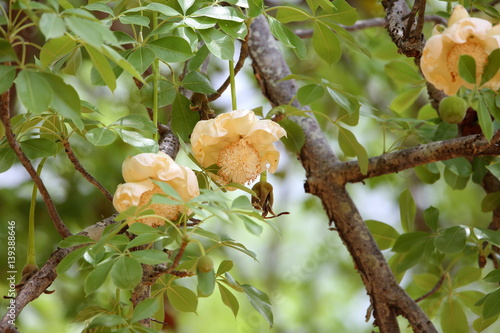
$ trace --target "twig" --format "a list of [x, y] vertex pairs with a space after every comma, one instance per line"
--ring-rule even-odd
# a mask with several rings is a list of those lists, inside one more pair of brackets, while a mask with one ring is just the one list
[[438, 281], [434, 287], [428, 292], [415, 300], [416, 304], [417, 303], [426, 298], [430, 296], [439, 290], [443, 283], [446, 276], [446, 274], [443, 274]]
[[44, 201], [56, 229], [63, 238], [65, 238], [71, 235], [71, 233], [60, 217], [48, 191], [45, 186], [45, 185], [33, 166], [22, 150], [19, 144], [15, 139], [15, 135], [12, 130], [10, 120], [10, 93], [9, 90], [1, 94], [0, 109], [0, 114], [5, 130], [6, 137], [9, 144], [17, 156], [19, 160], [31, 177], [36, 185]]
[[[249, 31], [246, 36], [244, 40], [242, 41], [241, 46], [239, 58], [234, 68], [234, 75], [235, 75], [240, 71], [244, 64], [245, 60], [248, 56], [248, 41], [250, 33]], [[229, 75], [228, 77], [222, 85], [218, 88], [216, 93], [211, 94], [207, 96], [208, 101], [213, 101], [219, 98], [227, 88], [229, 85], [231, 81]]]
[[178, 266], [186, 248], [189, 242], [185, 240], [184, 240], [181, 245], [176, 256], [175, 257], [173, 263], [168, 266], [162, 265], [158, 265], [154, 266], [154, 268], [153, 272], [149, 277], [147, 281], [148, 284], [153, 284], [156, 279], [160, 276], [164, 274], [172, 274], [177, 275], [177, 272], [175, 270]]
[[[339, 26], [343, 28], [347, 31], [357, 31], [366, 29], [374, 27], [385, 27], [387, 23], [385, 18], [370, 18], [372, 19], [360, 20], [351, 26], [347, 26], [339, 24]], [[428, 15], [423, 17], [424, 22], [433, 22], [439, 24], [446, 25], [447, 21], [443, 17], [436, 15]], [[304, 30], [301, 29], [293, 31], [297, 36], [304, 39], [312, 37], [313, 33], [313, 29], [306, 29]]]
[[113, 201], [113, 196], [104, 186], [85, 170], [85, 169], [81, 164], [75, 155], [70, 145], [69, 141], [65, 139], [62, 143], [65, 149], [65, 151], [69, 159], [73, 164], [76, 170], [80, 172], [87, 181], [92, 184], [111, 202]]

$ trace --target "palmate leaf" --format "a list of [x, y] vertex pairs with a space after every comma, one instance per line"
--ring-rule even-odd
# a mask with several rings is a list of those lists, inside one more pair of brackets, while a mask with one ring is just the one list
[[346, 156], [356, 156], [358, 160], [358, 163], [361, 173], [366, 174], [368, 171], [368, 155], [366, 150], [358, 141], [352, 132], [338, 125], [339, 130], [338, 135], [338, 139], [339, 145], [342, 150]]
[[313, 46], [317, 54], [325, 61], [329, 64], [335, 63], [339, 61], [342, 54], [342, 50], [340, 46], [340, 42], [338, 38], [334, 32], [329, 28], [320, 23], [315, 22], [313, 32], [312, 40]]
[[254, 308], [258, 312], [264, 317], [271, 327], [273, 326], [273, 316], [271, 304], [268, 295], [256, 288], [247, 284], [243, 284], [245, 285], [241, 285], [249, 301]]
[[180, 311], [185, 312], [196, 312], [198, 303], [198, 299], [196, 294], [188, 288], [182, 286], [176, 285], [171, 285], [167, 291], [167, 296], [170, 302], [174, 308]]
[[26, 69], [20, 72], [15, 80], [17, 92], [22, 104], [30, 111], [37, 114], [41, 113], [47, 110], [50, 103], [51, 103], [53, 95], [53, 91], [45, 78], [41, 73]]
[[304, 41], [296, 35], [288, 28], [276, 19], [270, 16], [266, 16], [269, 23], [271, 32], [273, 35], [275, 37], [286, 46], [292, 48], [293, 50], [300, 59], [305, 59], [307, 55], [307, 50]]
[[474, 58], [468, 55], [461, 55], [459, 59], [459, 63], [458, 66], [460, 77], [469, 83], [474, 84], [476, 83], [476, 63]]
[[223, 60], [228, 60], [232, 61], [234, 56], [234, 43], [233, 39], [229, 36], [217, 30], [211, 29], [206, 30], [202, 30], [198, 31], [203, 40], [212, 54], [219, 58]]

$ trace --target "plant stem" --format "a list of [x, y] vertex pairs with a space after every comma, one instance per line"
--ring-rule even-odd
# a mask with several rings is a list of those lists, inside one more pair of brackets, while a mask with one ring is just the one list
[[229, 61], [230, 80], [231, 92], [232, 110], [237, 110], [236, 94], [235, 79], [234, 63], [233, 61]]
[[[35, 236], [35, 215], [36, 199], [38, 188], [35, 183], [33, 186], [29, 215], [28, 245], [27, 256], [27, 260], [26, 264], [36, 264], [36, 259]], [[37, 168], [37, 174], [40, 176], [44, 164], [47, 158], [43, 158]]]
[[[158, 86], [159, 76], [159, 60], [156, 58], [153, 63], [152, 67], [153, 77], [153, 110], [152, 108], [153, 116], [153, 122], [157, 128], [158, 124], [158, 92], [159, 84]], [[157, 13], [153, 11], [153, 18], [152, 16], [153, 24], [153, 30], [157, 29]], [[159, 134], [156, 130], [153, 135], [154, 142], [158, 142], [159, 138]], [[158, 38], [155, 35], [154, 39]]]

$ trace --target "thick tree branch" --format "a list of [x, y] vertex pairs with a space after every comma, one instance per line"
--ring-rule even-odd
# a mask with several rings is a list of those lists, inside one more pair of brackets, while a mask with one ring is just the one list
[[[333, 152], [314, 117], [291, 117], [293, 121], [300, 125], [305, 134], [305, 143], [299, 155], [300, 160], [306, 172], [306, 191], [319, 197], [330, 220], [334, 222], [339, 235], [349, 251], [370, 297], [374, 311], [375, 323], [382, 332], [399, 332], [399, 327], [397, 321], [397, 314], [406, 317], [415, 332], [437, 332], [433, 325], [425, 314], [399, 285], [344, 186], [345, 182], [331, 172], [334, 167], [341, 164]], [[249, 50], [256, 76], [265, 96], [269, 99], [272, 105], [288, 104], [296, 94], [297, 89], [293, 80], [279, 81], [291, 73], [270, 31], [266, 19], [258, 16], [253, 23], [249, 43]]]
[[362, 174], [356, 161], [352, 161], [336, 165], [332, 171], [340, 178], [347, 183], [361, 182], [365, 179], [388, 174], [395, 173], [421, 165], [450, 159], [460, 157], [468, 157], [483, 156], [500, 155], [500, 146], [496, 143], [491, 143], [487, 139], [480, 135], [469, 135], [471, 136], [460, 137], [444, 141], [433, 142], [385, 154], [375, 157], [369, 158], [368, 172], [366, 175]]
[[94, 177], [88, 173], [78, 160], [73, 151], [68, 140], [67, 139], [63, 141], [63, 145], [66, 153], [69, 159], [72, 163], [77, 171], [81, 173], [86, 180], [92, 184], [111, 202], [113, 201], [113, 195], [98, 181]]
[[[26, 282], [19, 291], [15, 299], [15, 312], [14, 314], [16, 318], [26, 305], [37, 298], [50, 286], [57, 276], [57, 266], [61, 260], [78, 247], [73, 247], [69, 248], [57, 248], [51, 255], [42, 268], [29, 279]], [[79, 235], [87, 236], [95, 240], [99, 239], [102, 232], [106, 226], [115, 222], [114, 220], [115, 216], [114, 215], [87, 228], [78, 234]], [[1, 325], [6, 325], [12, 319], [7, 312], [0, 322]]]
[[4, 126], [7, 140], [13, 150], [21, 163], [35, 183], [44, 201], [56, 229], [63, 238], [65, 238], [71, 235], [71, 233], [60, 217], [49, 193], [40, 177], [31, 163], [22, 150], [13, 133], [10, 121], [10, 92], [8, 90], [1, 95], [0, 108], [0, 116]]

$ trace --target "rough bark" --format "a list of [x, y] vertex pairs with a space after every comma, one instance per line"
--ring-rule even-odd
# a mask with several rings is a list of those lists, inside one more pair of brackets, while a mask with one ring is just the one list
[[[350, 253], [357, 269], [365, 285], [373, 307], [374, 323], [383, 332], [400, 332], [396, 316], [401, 315], [407, 319], [415, 332], [437, 332], [433, 325], [426, 315], [399, 285], [344, 186], [346, 182], [342, 175], [333, 171], [343, 165], [333, 152], [314, 117], [290, 117], [303, 129], [306, 139], [299, 156], [300, 161], [306, 171], [306, 191], [319, 197], [330, 221], [334, 223], [337, 231]], [[255, 73], [264, 94], [270, 101], [272, 105], [288, 104], [296, 94], [297, 88], [293, 80], [279, 81], [291, 73], [283, 57], [264, 17], [257, 17], [252, 25], [249, 47]], [[295, 106], [301, 107], [295, 102]]]

